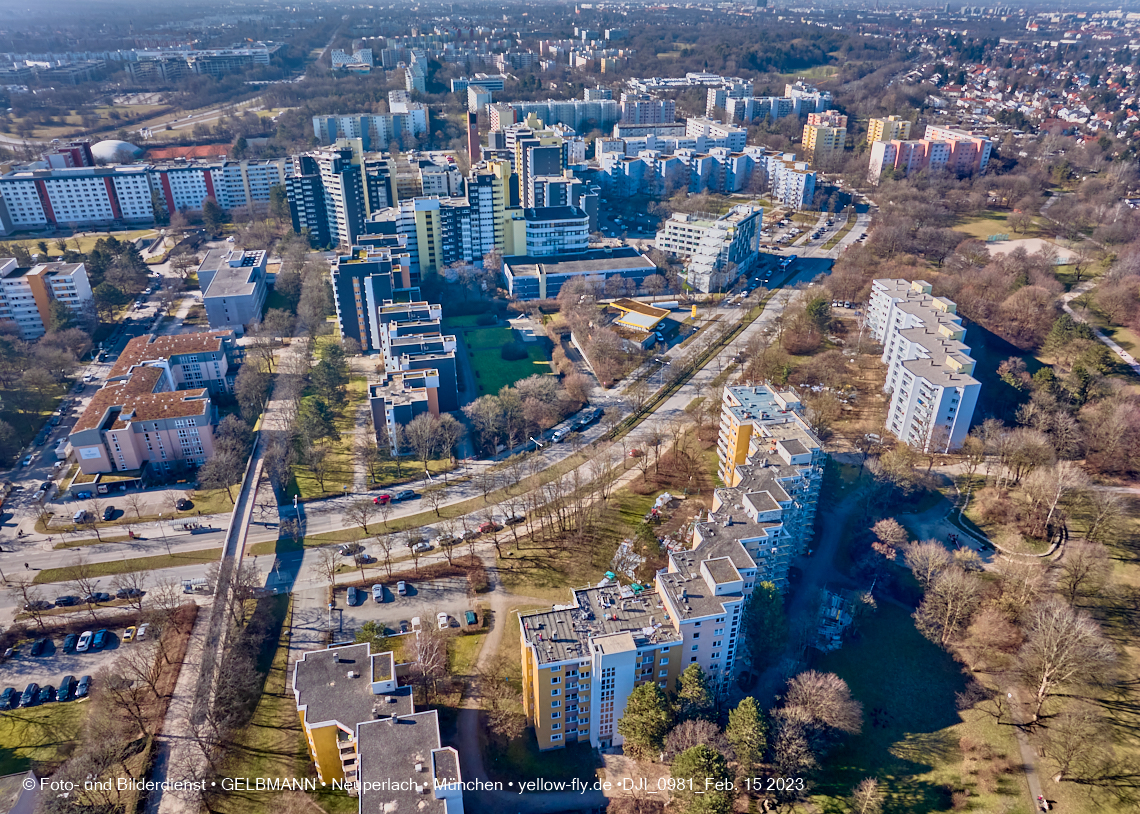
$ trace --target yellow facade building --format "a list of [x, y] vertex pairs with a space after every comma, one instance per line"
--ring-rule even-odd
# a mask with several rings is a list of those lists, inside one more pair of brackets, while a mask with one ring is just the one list
[[842, 153], [845, 146], [847, 127], [812, 124], [806, 124], [803, 130], [802, 140], [804, 155], [815, 165], [825, 163]]
[[896, 115], [892, 115], [884, 118], [871, 118], [868, 123], [867, 143], [888, 142], [896, 140], [904, 141], [910, 139], [911, 127], [911, 122]]

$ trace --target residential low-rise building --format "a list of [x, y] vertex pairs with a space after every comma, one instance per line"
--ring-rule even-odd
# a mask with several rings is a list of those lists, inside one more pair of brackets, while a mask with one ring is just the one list
[[663, 223], [655, 238], [655, 247], [661, 251], [684, 259], [686, 267], [686, 282], [694, 289], [703, 293], [720, 291], [740, 277], [750, 272], [758, 256], [759, 234], [763, 216], [763, 208], [739, 203], [727, 213], [718, 217], [704, 216], [686, 213], [675, 213]]
[[245, 327], [261, 318], [267, 294], [266, 269], [267, 252], [260, 250], [211, 249], [207, 252], [198, 269], [197, 274], [210, 329], [232, 329], [240, 335]]
[[655, 264], [634, 247], [625, 246], [614, 248], [594, 249], [570, 254], [538, 257], [520, 256], [503, 256], [503, 276], [508, 293], [514, 298], [522, 300], [555, 298], [564, 284], [575, 278], [582, 278], [591, 283], [602, 285], [609, 277], [619, 276], [641, 287], [645, 278], [658, 273]]
[[946, 452], [959, 447], [968, 433], [981, 385], [973, 375], [975, 363], [965, 342], [965, 329], [952, 301], [932, 295], [930, 283], [895, 279], [875, 279], [867, 309], [867, 328], [884, 349], [882, 358], [888, 369], [884, 390], [892, 394], [885, 427], [900, 440], [919, 449]]

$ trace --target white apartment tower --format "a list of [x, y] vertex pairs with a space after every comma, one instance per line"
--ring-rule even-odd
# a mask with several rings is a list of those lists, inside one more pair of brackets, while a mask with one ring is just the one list
[[884, 348], [882, 359], [888, 368], [885, 391], [892, 393], [886, 428], [899, 439], [919, 449], [945, 451], [958, 447], [967, 435], [981, 385], [972, 375], [975, 363], [964, 340], [965, 331], [953, 301], [932, 295], [929, 282], [891, 279], [876, 279], [867, 310], [867, 327]]

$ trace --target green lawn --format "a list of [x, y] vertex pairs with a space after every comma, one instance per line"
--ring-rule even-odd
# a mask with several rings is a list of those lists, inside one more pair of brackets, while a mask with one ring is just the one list
[[486, 638], [486, 633], [464, 635], [453, 635], [447, 640], [448, 650], [448, 670], [451, 675], [458, 676], [472, 676], [475, 672], [475, 666], [483, 644]]
[[447, 316], [442, 319], [442, 327], [446, 333], [447, 329], [460, 328], [473, 328], [478, 326], [477, 320], [483, 315], [476, 314], [465, 315]]
[[905, 608], [882, 603], [874, 614], [862, 621], [861, 638], [814, 660], [813, 669], [837, 674], [847, 682], [854, 698], [863, 704], [864, 724], [862, 733], [846, 740], [823, 763], [813, 800], [824, 812], [845, 811], [840, 802], [864, 777], [876, 777], [886, 795], [884, 814], [916, 814], [951, 810], [951, 794], [968, 789], [973, 811], [1028, 812], [1023, 774], [1002, 773], [990, 781], [982, 778], [984, 771], [964, 754], [960, 742], [964, 736], [989, 747], [996, 759], [1017, 757], [1012, 730], [995, 725], [989, 717], [976, 708], [958, 712], [954, 698], [967, 684], [961, 668], [943, 651], [920, 636]]
[[[79, 245], [78, 251], [85, 254], [93, 250], [95, 245], [98, 241], [112, 236], [121, 241], [132, 241], [140, 237], [158, 237], [157, 232], [153, 229], [138, 229], [132, 230], [86, 234], [76, 237], [65, 237], [64, 239], [69, 249], [75, 249], [77, 241]], [[39, 250], [37, 244], [42, 239], [47, 241], [50, 256], [58, 261], [59, 250], [55, 243], [56, 237], [51, 238], [32, 238], [7, 241], [13, 244], [19, 244], [33, 254], [37, 254]]]
[[60, 762], [70, 753], [71, 746], [78, 738], [87, 713], [88, 704], [71, 702], [62, 704], [58, 703], [0, 713], [0, 776], [26, 772], [33, 762], [50, 764]]
[[545, 343], [541, 341], [523, 344], [529, 354], [527, 359], [512, 361], [503, 359], [500, 352], [503, 346], [513, 339], [513, 331], [506, 327], [491, 327], [487, 328], [461, 329], [480, 395], [497, 393], [501, 388], [531, 375], [550, 373], [549, 358]]

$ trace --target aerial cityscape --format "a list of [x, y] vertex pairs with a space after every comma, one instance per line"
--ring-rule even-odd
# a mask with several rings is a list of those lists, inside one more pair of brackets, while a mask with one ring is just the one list
[[763, 1], [346, 4], [54, 2], [45, 8], [4, 0], [0, 39], [0, 503], [0, 814], [836, 814], [1140, 812], [1140, 38], [1140, 6]]

